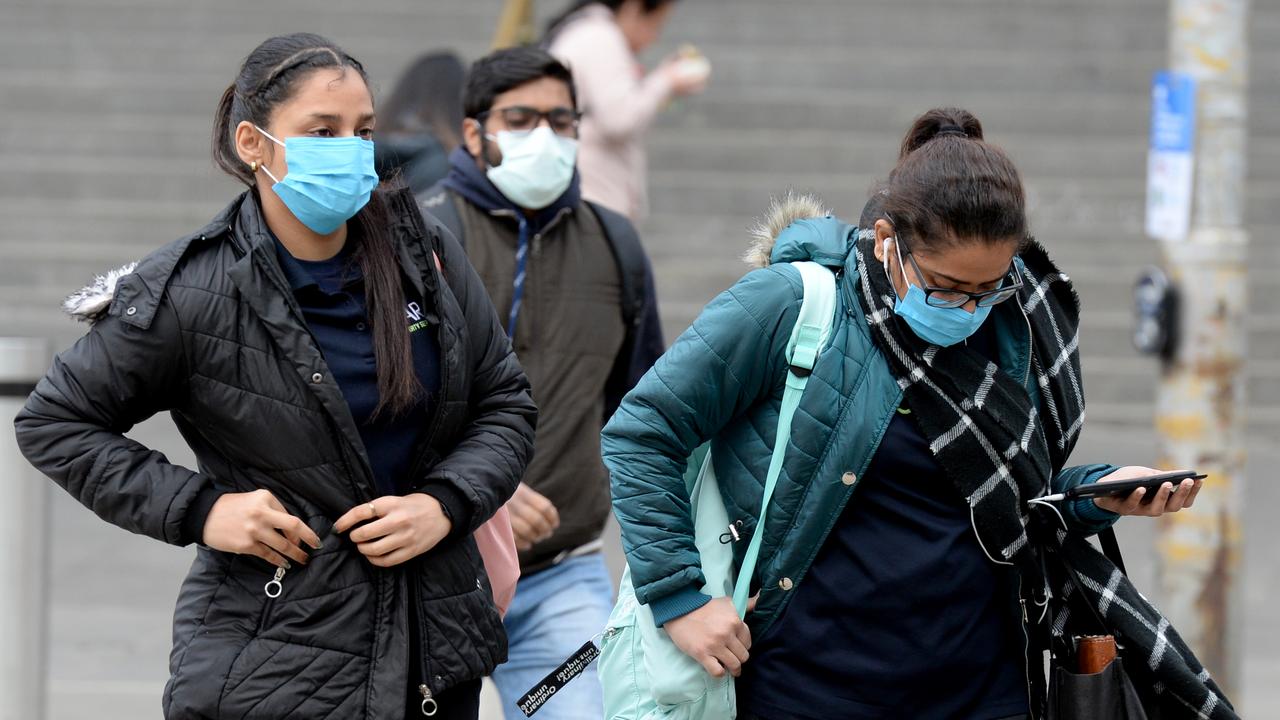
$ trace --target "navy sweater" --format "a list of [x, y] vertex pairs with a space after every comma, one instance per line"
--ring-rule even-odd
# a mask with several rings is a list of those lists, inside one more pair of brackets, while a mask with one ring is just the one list
[[[410, 491], [414, 479], [407, 477], [415, 448], [430, 421], [432, 400], [439, 387], [439, 348], [436, 327], [427, 321], [421, 298], [406, 296], [405, 327], [410, 336], [415, 370], [423, 391], [413, 408], [394, 417], [388, 411], [374, 416], [380, 397], [378, 389], [372, 329], [368, 315], [364, 281], [349, 244], [336, 256], [326, 261], [305, 261], [293, 258], [283, 246], [277, 243], [277, 257], [306, 321], [351, 410], [372, 468], [379, 495], [399, 495]], [[420, 489], [440, 499], [449, 516], [465, 512], [466, 503], [451, 494], [452, 488], [432, 486]], [[462, 519], [454, 517], [455, 526]]]

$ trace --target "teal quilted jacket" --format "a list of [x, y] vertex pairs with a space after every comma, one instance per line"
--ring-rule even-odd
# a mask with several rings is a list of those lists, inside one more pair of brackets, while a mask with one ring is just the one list
[[[756, 637], [765, 631], [803, 582], [810, 565], [871, 460], [903, 395], [873, 340], [854, 293], [858, 269], [851, 249], [858, 229], [824, 214], [815, 199], [794, 197], [775, 204], [750, 256], [759, 267], [714, 299], [628, 395], [603, 431], [602, 453], [611, 475], [613, 503], [638, 600], [650, 604], [659, 623], [693, 610], [707, 600], [698, 591], [703, 582], [683, 474], [691, 452], [708, 440], [725, 504], [743, 539], [760, 530], [765, 533], [753, 587], [759, 589], [759, 603], [747, 619]], [[784, 464], [764, 529], [755, 527], [785, 380], [784, 352], [804, 291], [798, 272], [788, 263], [810, 259], [837, 270], [837, 313], [828, 345], [815, 367], [796, 415]], [[1035, 392], [1030, 379], [1030, 331], [1015, 302], [998, 305], [988, 321], [997, 323], [1000, 366]], [[1067, 522], [1082, 532], [1098, 532], [1116, 519], [1089, 504], [1064, 507]], [[1053, 482], [1057, 491], [1098, 478], [1115, 468], [1105, 465], [1066, 467]], [[741, 554], [746, 541], [734, 543]]]

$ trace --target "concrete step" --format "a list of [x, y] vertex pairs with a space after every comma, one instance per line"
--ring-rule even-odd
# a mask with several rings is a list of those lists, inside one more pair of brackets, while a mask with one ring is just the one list
[[[733, 173], [766, 171], [779, 174], [827, 174], [854, 171], [887, 173], [896, 161], [897, 132], [879, 128], [854, 126], [844, 130], [808, 130], [782, 133], [773, 129], [725, 129], [696, 126], [657, 136], [650, 144], [650, 163], [665, 172], [704, 171]], [[163, 125], [137, 132], [153, 120], [142, 114], [114, 115], [94, 124], [94, 131], [112, 134], [112, 142], [104, 144], [96, 134], [85, 133], [84, 118], [65, 116], [43, 119], [34, 113], [11, 113], [11, 124], [0, 130], [0, 165], [17, 168], [48, 166], [50, 155], [59, 154], [60, 165], [69, 168], [100, 166], [104, 163], [137, 167], [160, 163], [178, 172], [208, 168], [211, 163], [208, 146], [213, 117], [199, 115], [170, 117]], [[1028, 132], [1005, 132], [992, 127], [987, 140], [1004, 148], [1028, 180], [1053, 178], [1127, 180], [1146, 177], [1147, 136], [1114, 134], [1087, 139]], [[1280, 139], [1260, 135], [1249, 141], [1249, 168], [1254, 177], [1264, 177], [1280, 163]], [[28, 122], [40, 122], [47, 132], [34, 135], [27, 130]]]
[[[222, 48], [224, 63], [240, 59], [227, 51], [240, 47], [241, 57], [270, 35], [298, 31], [300, 18], [305, 18], [308, 31], [324, 34], [355, 54], [357, 45], [398, 52], [425, 46], [433, 37], [435, 42], [474, 38], [487, 43], [502, 7], [495, 3], [435, 2], [426, 13], [418, 0], [387, 0], [378, 3], [376, 10], [356, 5], [335, 5], [318, 12], [314, 4], [303, 0], [276, 0], [268, 12], [251, 0], [228, 0], [221, 2], [194, 2], [176, 6], [165, 2], [117, 0], [77, 1], [43, 1], [5, 6], [4, 39], [45, 35], [58, 49], [109, 44], [104, 38], [136, 40], [141, 51], [149, 49], [174, 50], [184, 47], [196, 53], [198, 48]], [[255, 13], [253, 23], [246, 23], [246, 13]]]
[[[732, 173], [765, 171], [779, 173], [833, 173], [864, 170], [886, 173], [896, 164], [898, 138], [880, 128], [851, 127], [844, 131], [800, 131], [781, 134], [773, 129], [723, 129], [698, 127], [657, 137], [650, 145], [650, 163], [666, 172], [711, 170]], [[1005, 150], [1027, 180], [1056, 178], [1122, 180], [1132, 182], [1134, 178], [1145, 178], [1147, 163], [1147, 135], [1107, 135], [1082, 142], [1079, 138], [1029, 133], [1004, 133], [995, 128], [987, 136], [987, 140]], [[1250, 168], [1261, 174], [1280, 163], [1280, 138], [1260, 137], [1249, 139]]]
[[[797, 127], [842, 131], [878, 128], [890, 129], [895, 142], [918, 114], [932, 107], [957, 106], [971, 110], [994, 133], [1036, 133], [1046, 137], [1075, 137], [1083, 144], [1100, 135], [1147, 136], [1150, 118], [1146, 93], [1057, 92], [1047, 89], [1011, 94], [1001, 92], [998, 88], [965, 86], [926, 91], [912, 87], [863, 92], [840, 89], [816, 89], [783, 87], [761, 88], [749, 93], [719, 93], [713, 89], [704, 96], [681, 103], [679, 109], [660, 118], [663, 129], [707, 128], [750, 129], [770, 128], [780, 130], [779, 141], [786, 137], [782, 131]], [[1251, 98], [1250, 131], [1257, 135], [1274, 137], [1280, 133], [1280, 116], [1267, 110], [1275, 107], [1276, 97], [1253, 94]]]
[[[709, 171], [655, 171], [651, 173], [650, 196], [654, 212], [689, 214], [699, 211], [749, 217], [766, 207], [770, 193], [782, 193], [788, 188], [816, 192], [827, 198], [864, 198], [883, 175], [854, 169], [835, 173], [800, 172], [782, 173], [763, 171], [728, 173]], [[1028, 178], [1025, 182], [1028, 196], [1028, 208], [1039, 227], [1045, 228], [1061, 222], [1094, 221], [1099, 228], [1124, 227], [1141, 220], [1145, 211], [1145, 187], [1140, 179], [1120, 180]], [[1280, 194], [1280, 179], [1255, 179], [1247, 187], [1247, 218], [1254, 223], [1280, 224], [1280, 204], [1274, 201]]]

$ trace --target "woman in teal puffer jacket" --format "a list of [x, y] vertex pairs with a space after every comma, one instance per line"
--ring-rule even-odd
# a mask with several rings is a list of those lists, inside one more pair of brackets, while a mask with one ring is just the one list
[[[774, 206], [747, 260], [760, 267], [712, 301], [627, 398], [604, 430], [603, 449], [636, 595], [678, 646], [716, 676], [737, 675], [740, 718], [994, 718], [1039, 716], [1043, 709], [1042, 649], [1047, 645], [1044, 608], [1053, 592], [1040, 547], [1046, 542], [1107, 582], [1103, 559], [1082, 540], [1126, 514], [1158, 515], [1191, 505], [1199, 484], [1165, 485], [1145, 504], [1140, 489], [1127, 497], [1057, 503], [1065, 533], [1037, 533], [1043, 522], [1025, 501], [1087, 483], [1148, 475], [1151, 468], [1065, 465], [1084, 420], [1078, 348], [1078, 302], [1068, 280], [1027, 233], [1021, 179], [1004, 152], [982, 140], [981, 124], [964, 110], [933, 110], [917, 119], [904, 141], [900, 161], [855, 228], [828, 215], [814, 199], [790, 197]], [[765, 533], [753, 583], [754, 609], [741, 622], [728, 598], [706, 597], [683, 475], [690, 452], [708, 440], [739, 556], [754, 532]], [[813, 260], [837, 272], [837, 317], [793, 422], [791, 439], [765, 527], [755, 527], [786, 375], [784, 352], [804, 294], [799, 274], [789, 262]], [[1155, 673], [1190, 702], [1221, 696], [1183, 646], [1177, 646]], [[1158, 644], [1112, 615], [1102, 612], [1135, 648]], [[1123, 578], [1112, 589], [1149, 611]]]

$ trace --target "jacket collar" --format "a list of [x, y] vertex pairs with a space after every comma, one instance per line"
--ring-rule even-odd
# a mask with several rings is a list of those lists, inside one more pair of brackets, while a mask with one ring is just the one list
[[232, 236], [239, 257], [227, 270], [227, 276], [240, 292], [242, 298], [283, 353], [304, 384], [322, 404], [349, 445], [362, 460], [361, 469], [368, 488], [372, 488], [374, 483], [367, 455], [349, 407], [307, 325], [276, 251], [276, 240], [267, 227], [252, 191], [243, 195]]
[[534, 232], [546, 230], [564, 214], [577, 209], [581, 203], [580, 176], [576, 169], [569, 187], [556, 201], [528, 216], [524, 210], [510, 200], [494, 185], [477, 165], [476, 160], [465, 148], [460, 146], [451, 153], [449, 174], [443, 182], [445, 186], [457, 192], [465, 199], [491, 215], [510, 216], [518, 222], [527, 216]]

